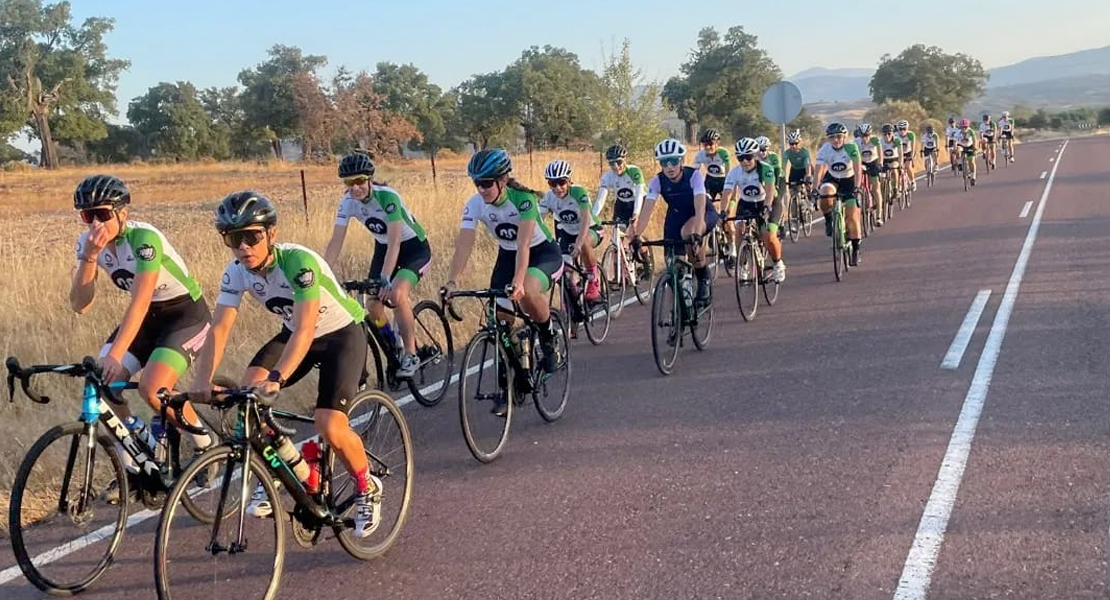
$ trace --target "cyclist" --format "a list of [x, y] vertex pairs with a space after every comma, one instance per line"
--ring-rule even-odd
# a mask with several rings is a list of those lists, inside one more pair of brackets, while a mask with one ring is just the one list
[[[223, 357], [245, 291], [253, 296], [269, 310], [282, 318], [282, 330], [262, 346], [253, 357], [241, 380], [242, 384], [255, 386], [265, 393], [273, 393], [300, 380], [318, 366], [319, 376], [314, 416], [316, 430], [343, 461], [357, 486], [353, 533], [360, 538], [369, 535], [379, 524], [382, 482], [370, 472], [363, 441], [350, 427], [345, 406], [357, 394], [365, 367], [367, 344], [361, 323], [366, 315], [361, 305], [345, 293], [328, 265], [319, 254], [301, 245], [276, 242], [278, 215], [271, 201], [263, 195], [249, 190], [226, 195], [215, 211], [215, 227], [234, 257], [224, 272], [211, 330], [198, 363], [198, 371], [191, 396], [207, 397], [211, 393], [212, 379]], [[275, 513], [261, 485], [257, 487], [246, 512], [261, 519]]]
[[[850, 266], [858, 266], [860, 249], [860, 215], [859, 204], [856, 198], [856, 182], [862, 180], [862, 164], [858, 147], [853, 143], [848, 141], [848, 129], [843, 123], [835, 122], [828, 125], [826, 129], [827, 142], [819, 149], [816, 157], [817, 173], [816, 180], [822, 185], [830, 183], [836, 186], [837, 194], [844, 202], [846, 228], [852, 247]], [[833, 232], [832, 223], [832, 213], [835, 197], [821, 196], [821, 209], [825, 217], [826, 235], [831, 237]]]
[[962, 151], [972, 187], [976, 184], [976, 164], [975, 160], [976, 148], [976, 144], [975, 133], [971, 126], [970, 119], [963, 118], [959, 123], [960, 130], [957, 140], [957, 148]]
[[868, 179], [871, 201], [877, 213], [876, 226], [882, 227], [884, 223], [884, 200], [879, 178], [881, 169], [880, 156], [882, 152], [882, 145], [878, 137], [873, 135], [873, 127], [867, 123], [863, 123], [858, 126], [855, 142], [860, 152], [864, 172]]
[[938, 169], [940, 139], [932, 125], [927, 125], [926, 130], [922, 137], [922, 145], [921, 154], [923, 158], [933, 156], [933, 162], [932, 169], [934, 175]]
[[1015, 137], [1016, 128], [1010, 115], [1009, 111], [1003, 111], [998, 123], [1000, 134], [1000, 139], [1006, 140], [1010, 140], [1009, 149], [1009, 162], [1015, 162], [1014, 151], [1014, 146], [1013, 142]]
[[644, 194], [644, 178], [640, 167], [627, 163], [627, 150], [623, 145], [615, 144], [607, 149], [605, 153], [610, 169], [601, 176], [598, 194], [593, 206], [593, 213], [600, 217], [608, 192], [613, 192], [616, 197], [613, 212], [613, 220], [620, 221], [626, 224], [634, 224], [639, 214]]
[[367, 277], [381, 281], [382, 286], [379, 298], [370, 302], [367, 309], [376, 326], [387, 336], [392, 337], [393, 332], [386, 318], [385, 303], [392, 305], [403, 346], [396, 374], [397, 378], [412, 378], [421, 363], [416, 355], [415, 328], [411, 294], [430, 266], [432, 255], [425, 231], [409, 210], [396, 190], [383, 183], [373, 181], [375, 166], [369, 156], [356, 152], [343, 157], [337, 170], [347, 189], [339, 205], [332, 235], [323, 258], [328, 265], [335, 264], [341, 252], [350, 220], [354, 219], [365, 225], [376, 242]]
[[912, 191], [916, 191], [916, 184], [913, 159], [917, 140], [915, 132], [911, 131], [908, 120], [902, 119], [897, 122], [897, 136], [902, 142], [903, 149], [902, 162], [906, 171], [907, 181]]
[[[562, 255], [550, 232], [539, 216], [538, 207], [540, 193], [527, 188], [510, 176], [512, 168], [511, 159], [504, 149], [482, 149], [471, 157], [466, 170], [478, 190], [466, 203], [462, 212], [461, 225], [444, 290], [448, 294], [457, 287], [456, 279], [464, 270], [474, 247], [477, 225], [481, 221], [498, 242], [499, 250], [489, 281], [489, 288], [505, 288], [511, 284], [510, 300], [518, 301], [537, 329], [541, 345], [541, 366], [546, 374], [553, 374], [557, 367], [547, 291], [562, 272]], [[499, 301], [501, 320], [513, 322], [510, 303]], [[493, 408], [494, 413], [503, 417], [506, 413], [507, 399], [503, 395]]]
[[773, 262], [773, 276], [776, 282], [784, 282], [786, 275], [786, 268], [782, 258], [782, 246], [777, 234], [784, 202], [776, 195], [774, 171], [772, 166], [756, 159], [759, 149], [758, 143], [750, 138], [741, 138], [734, 147], [739, 165], [729, 172], [725, 184], [726, 194], [729, 198], [729, 207], [739, 198], [735, 218], [757, 217], [757, 222], [762, 240]]
[[883, 160], [882, 171], [887, 172], [892, 182], [891, 188], [893, 192], [890, 198], [884, 198], [889, 202], [894, 202], [901, 192], [903, 183], [901, 158], [904, 154], [903, 140], [895, 136], [893, 125], [884, 124], [881, 128], [880, 146]]
[[715, 202], [721, 199], [726, 176], [730, 169], [730, 159], [728, 150], [719, 146], [721, 137], [717, 129], [709, 128], [702, 133], [700, 140], [701, 148], [695, 157], [693, 167], [700, 169], [704, 164], [705, 168], [705, 180], [707, 199], [711, 202]]
[[802, 190], [802, 202], [809, 202], [809, 187], [813, 180], [813, 166], [809, 149], [801, 146], [801, 131], [793, 130], [787, 136], [788, 147], [783, 154], [783, 161], [785, 165], [786, 178], [792, 194], [798, 189]]
[[[631, 234], [634, 240], [640, 236], [646, 228], [657, 199], [661, 197], [669, 208], [663, 225], [663, 239], [668, 240], [687, 240], [693, 236], [702, 236], [716, 226], [719, 220], [719, 215], [707, 198], [703, 176], [697, 168], [683, 165], [686, 149], [682, 142], [672, 138], [661, 141], [654, 149], [654, 155], [662, 170], [650, 182], [642, 215], [647, 217], [638, 221]], [[696, 277], [698, 281], [697, 300], [702, 306], [709, 302], [711, 292], [711, 284], [709, 271], [705, 257], [706, 251], [704, 243], [699, 243], [692, 251]]]
[[989, 164], [995, 164], [995, 145], [996, 125], [993, 121], [988, 113], [984, 113], [978, 128], [980, 139], [980, 149], [984, 152], [984, 156]]
[[571, 180], [572, 167], [565, 160], [554, 160], [545, 168], [545, 177], [550, 188], [541, 201], [540, 207], [554, 216], [556, 239], [563, 255], [579, 256], [587, 276], [586, 290], [585, 294], [587, 302], [596, 302], [600, 296], [600, 282], [597, 270], [597, 259], [595, 249], [602, 241], [593, 216], [589, 195], [584, 187], [573, 184]]
[[949, 155], [949, 163], [951, 168], [955, 169], [958, 163], [957, 156], [956, 142], [960, 134], [961, 129], [957, 126], [955, 118], [951, 117], [948, 120], [948, 124], [945, 130], [946, 138], [946, 145]]
[[[79, 314], [85, 314], [94, 302], [99, 267], [108, 275], [114, 285], [130, 295], [130, 302], [120, 323], [101, 348], [97, 362], [106, 381], [127, 380], [141, 371], [138, 392], [156, 412], [162, 407], [156, 393], [163, 388], [172, 389], [197, 355], [209, 330], [211, 317], [198, 283], [163, 233], [148, 223], [129, 220], [130, 190], [123, 180], [109, 175], [91, 175], [82, 180], [74, 191], [74, 207], [88, 228], [79, 236], [76, 246], [77, 266], [72, 279], [69, 297], [71, 308]], [[209, 434], [197, 435], [189, 433], [198, 452], [213, 443]], [[186, 405], [183, 411], [187, 421], [196, 425], [201, 423], [191, 405]], [[131, 456], [120, 447], [120, 457], [131, 470], [137, 472]], [[114, 409], [123, 419], [132, 415], [125, 404]], [[137, 492], [139, 485], [130, 488]]]

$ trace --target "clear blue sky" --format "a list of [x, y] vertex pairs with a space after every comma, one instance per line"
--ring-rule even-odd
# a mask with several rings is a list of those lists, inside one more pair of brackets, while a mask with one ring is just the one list
[[[265, 60], [266, 50], [276, 43], [299, 46], [307, 53], [327, 55], [330, 70], [342, 64], [352, 70], [372, 70], [379, 60], [415, 64], [445, 90], [474, 74], [499, 70], [517, 58], [526, 46], [550, 44], [576, 52], [585, 68], [600, 68], [603, 54], [629, 37], [632, 57], [647, 77], [662, 81], [678, 72], [702, 27], [712, 25], [721, 31], [738, 24], [754, 35], [787, 76], [811, 67], [873, 67], [884, 53], [896, 54], [913, 43], [937, 45], [949, 52], [966, 52], [978, 58], [988, 69], [1036, 56], [1061, 54], [1110, 44], [1110, 4], [1105, 0], [1006, 1], [1002, 0], [873, 3], [854, 0], [714, 4], [689, 2], [549, 0], [515, 2], [419, 0], [222, 0], [72, 0], [75, 19], [102, 15], [116, 19], [116, 27], [106, 40], [112, 56], [131, 60], [131, 69], [122, 75], [118, 91], [121, 119], [129, 101], [161, 81], [189, 80], [200, 87], [237, 85], [237, 72]], [[916, 11], [926, 5], [937, 8], [926, 17]]]

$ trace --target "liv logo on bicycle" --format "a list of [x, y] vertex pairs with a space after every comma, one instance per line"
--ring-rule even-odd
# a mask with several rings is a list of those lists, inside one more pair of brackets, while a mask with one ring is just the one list
[[270, 466], [275, 469], [283, 467], [283, 462], [273, 446], [266, 446], [262, 453], [264, 458], [269, 461]]

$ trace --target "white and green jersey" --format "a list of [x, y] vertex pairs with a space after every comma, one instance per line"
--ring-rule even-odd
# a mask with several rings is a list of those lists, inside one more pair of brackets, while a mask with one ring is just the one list
[[976, 140], [975, 131], [970, 127], [964, 129], [962, 128], [957, 135], [957, 145], [962, 148], [967, 149], [974, 149]]
[[698, 152], [694, 160], [694, 167], [699, 168], [704, 165], [706, 168], [706, 177], [711, 178], [724, 178], [729, 173], [730, 167], [730, 158], [728, 150], [724, 148], [719, 148], [713, 153], [708, 153], [703, 149]]
[[881, 149], [880, 139], [876, 136], [871, 136], [865, 139], [859, 137], [855, 138], [855, 143], [860, 151], [861, 161], [864, 163], [871, 163], [878, 160]]
[[617, 202], [634, 202], [633, 214], [638, 214], [645, 194], [645, 180], [640, 168], [634, 165], [626, 165], [624, 172], [619, 175], [611, 169], [605, 171], [600, 180], [598, 195], [594, 203], [593, 210], [594, 215], [600, 215], [604, 205], [606, 197], [609, 192], [614, 193]]
[[987, 121], [985, 122], [980, 122], [978, 129], [981, 137], [991, 137], [994, 135], [996, 127], [995, 123], [992, 121]]
[[354, 322], [361, 322], [365, 315], [360, 304], [346, 293], [323, 258], [309, 248], [294, 243], [277, 243], [273, 249], [274, 262], [271, 267], [259, 272], [250, 271], [237, 260], [231, 262], [223, 274], [217, 305], [240, 307], [243, 292], [248, 292], [270, 311], [282, 317], [285, 328], [295, 330], [293, 319], [295, 302], [318, 299], [320, 303], [314, 338], [318, 338], [338, 330]]
[[591, 227], [594, 223], [589, 194], [583, 186], [572, 185], [564, 197], [560, 198], [552, 191], [547, 191], [539, 206], [543, 211], [551, 213], [554, 217], [557, 229], [572, 235], [578, 235], [582, 224], [579, 211], [585, 209], [590, 219], [586, 226]]
[[517, 236], [520, 223], [524, 221], [534, 221], [535, 225], [528, 247], [533, 247], [553, 240], [551, 232], [540, 218], [536, 198], [532, 193], [506, 187], [502, 197], [492, 204], [487, 204], [478, 193], [473, 195], [464, 206], [461, 224], [461, 229], [476, 229], [478, 222], [482, 222], [493, 235], [501, 249], [508, 251], [515, 252], [518, 246]]
[[352, 198], [349, 192], [344, 195], [340, 203], [335, 222], [335, 226], [347, 226], [350, 219], [356, 219], [365, 225], [378, 243], [384, 245], [388, 243], [387, 227], [389, 223], [400, 222], [402, 227], [401, 242], [416, 238], [424, 242], [426, 233], [407, 208], [397, 191], [385, 185], [374, 185], [371, 193], [364, 202]]
[[921, 139], [923, 148], [931, 150], [938, 148], [940, 140], [939, 135], [935, 133], [931, 134], [927, 133], [924, 133]]
[[[180, 256], [159, 230], [147, 223], [129, 220], [124, 224], [122, 233], [98, 254], [97, 263], [109, 276], [113, 284], [123, 291], [130, 292], [135, 276], [139, 273], [157, 271], [158, 275], [152, 301], [156, 303], [187, 296], [197, 301], [201, 295], [200, 286], [190, 273]], [[77, 241], [76, 254], [79, 260], [84, 257], [89, 231], [84, 231]]]
[[891, 161], [901, 159], [904, 153], [903, 140], [895, 135], [888, 140], [884, 137], [880, 138], [880, 144], [884, 161]]
[[1014, 123], [1012, 118], [1007, 118], [1003, 117], [998, 121], [999, 129], [1003, 132], [1012, 132], [1014, 129]]
[[899, 139], [902, 143], [904, 154], [909, 154], [913, 152], [915, 148], [916, 138], [915, 132], [911, 131], [907, 131], [905, 135], [903, 135], [899, 132], [895, 131], [895, 138]]
[[767, 189], [773, 189], [776, 180], [773, 166], [761, 161], [756, 161], [755, 166], [750, 170], [745, 170], [743, 166], [738, 166], [731, 169], [727, 175], [724, 184], [724, 190], [727, 192], [733, 189], [738, 189], [740, 201], [758, 203], [766, 201]]
[[818, 151], [816, 159], [817, 166], [826, 165], [828, 174], [832, 177], [838, 179], [847, 179], [855, 176], [855, 163], [861, 162], [859, 149], [855, 143], [847, 142], [839, 149], [834, 148], [830, 142], [825, 142]]

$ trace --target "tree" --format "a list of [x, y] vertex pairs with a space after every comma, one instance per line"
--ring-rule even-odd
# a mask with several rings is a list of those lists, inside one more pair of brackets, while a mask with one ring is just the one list
[[632, 154], [649, 152], [655, 143], [665, 135], [660, 123], [661, 117], [656, 101], [660, 93], [660, 87], [657, 83], [645, 81], [640, 70], [631, 63], [629, 40], [625, 39], [618, 53], [606, 57], [601, 79], [602, 93], [598, 109], [602, 131], [597, 144], [598, 150], [619, 142], [626, 146]]
[[807, 109], [803, 108], [797, 117], [785, 126], [788, 132], [795, 129], [799, 130], [802, 134], [805, 141], [810, 144], [823, 140], [825, 125], [816, 117], [808, 113]]
[[594, 114], [600, 95], [599, 79], [595, 73], [580, 67], [577, 55], [564, 49], [550, 46], [539, 47], [533, 46], [522, 53], [521, 57], [507, 68], [503, 74], [505, 96], [516, 108], [516, 115], [525, 131], [526, 142], [531, 143], [538, 140], [549, 146], [561, 145], [566, 146], [573, 142], [583, 143], [591, 139], [596, 129]]
[[0, 165], [3, 165], [12, 162], [26, 161], [32, 159], [29, 155], [5, 141], [0, 140]]
[[385, 98], [375, 90], [373, 79], [364, 71], [353, 76], [341, 69], [334, 79], [332, 87], [332, 101], [335, 108], [335, 135], [339, 143], [366, 149], [374, 156], [385, 155], [397, 155], [399, 151], [398, 141], [417, 139], [421, 136], [414, 125], [394, 112], [384, 109]]
[[80, 142], [106, 137], [105, 116], [116, 112], [115, 90], [120, 72], [129, 67], [129, 61], [108, 58], [103, 37], [115, 27], [112, 19], [91, 16], [78, 27], [73, 26], [68, 1], [45, 6], [41, 0], [0, 0], [0, 89], [0, 134], [11, 134], [27, 126], [42, 145], [41, 160], [43, 167], [51, 168], [58, 166], [55, 141]]
[[868, 110], [864, 115], [863, 122], [870, 123], [876, 131], [884, 124], [888, 123], [894, 125], [898, 120], [906, 119], [916, 131], [927, 119], [928, 115], [923, 107], [915, 101], [890, 100]]
[[1104, 107], [1098, 111], [1097, 118], [1097, 123], [1099, 127], [1110, 125], [1110, 107]]
[[456, 99], [455, 111], [457, 128], [462, 136], [477, 149], [489, 147], [495, 143], [506, 147], [515, 145], [517, 127], [516, 108], [507, 97], [502, 73], [497, 72], [473, 76], [459, 85], [452, 94]]
[[144, 154], [146, 150], [146, 140], [142, 133], [137, 130], [132, 126], [126, 125], [122, 126], [108, 123], [107, 128], [107, 134], [105, 138], [87, 143], [86, 148], [90, 159], [99, 163], [122, 163]]
[[144, 138], [147, 152], [156, 156], [181, 160], [194, 160], [200, 157], [229, 158], [229, 138], [219, 138], [212, 130], [210, 117], [199, 100], [196, 88], [190, 82], [178, 82], [174, 84], [162, 82], [148, 90], [146, 94], [131, 101], [127, 113], [128, 120]]
[[302, 149], [305, 160], [312, 160], [316, 158], [314, 151], [318, 150], [329, 157], [333, 154], [332, 149], [332, 138], [334, 133], [335, 111], [330, 99], [322, 88], [315, 74], [311, 72], [300, 72], [294, 74], [292, 78], [293, 100], [302, 131]]
[[673, 76], [664, 85], [661, 93], [661, 97], [664, 107], [675, 112], [677, 117], [683, 121], [685, 130], [684, 141], [691, 143], [696, 142], [696, 128], [698, 117], [696, 107], [690, 93], [690, 87], [687, 79], [679, 76]]
[[904, 50], [896, 58], [885, 54], [880, 60], [880, 64], [870, 80], [871, 99], [878, 105], [887, 100], [910, 100], [918, 102], [929, 114], [938, 117], [961, 113], [967, 103], [982, 94], [988, 77], [979, 61], [964, 53], [946, 54], [939, 47], [917, 44]]
[[374, 87], [384, 98], [383, 107], [399, 115], [415, 125], [420, 134], [419, 139], [404, 140], [408, 148], [427, 152], [432, 163], [433, 177], [435, 176], [435, 156], [441, 148], [461, 148], [460, 143], [451, 128], [455, 115], [456, 99], [451, 95], [445, 95], [440, 87], [429, 82], [427, 76], [412, 64], [398, 65], [388, 62], [377, 63], [376, 71], [373, 77]]
[[238, 78], [243, 87], [240, 99], [245, 118], [244, 123], [251, 130], [265, 131], [271, 143], [275, 157], [281, 158], [281, 138], [300, 137], [303, 133], [303, 126], [294, 102], [294, 75], [313, 72], [327, 64], [327, 57], [303, 54], [300, 48], [275, 44], [269, 51], [269, 59], [253, 68], [241, 71]]
[[273, 153], [269, 138], [270, 133], [264, 128], [253, 127], [247, 124], [241, 102], [240, 93], [236, 86], [220, 88], [212, 87], [199, 91], [199, 99], [208, 116], [211, 129], [216, 137], [229, 139], [228, 148], [232, 157], [240, 158], [259, 158]]

